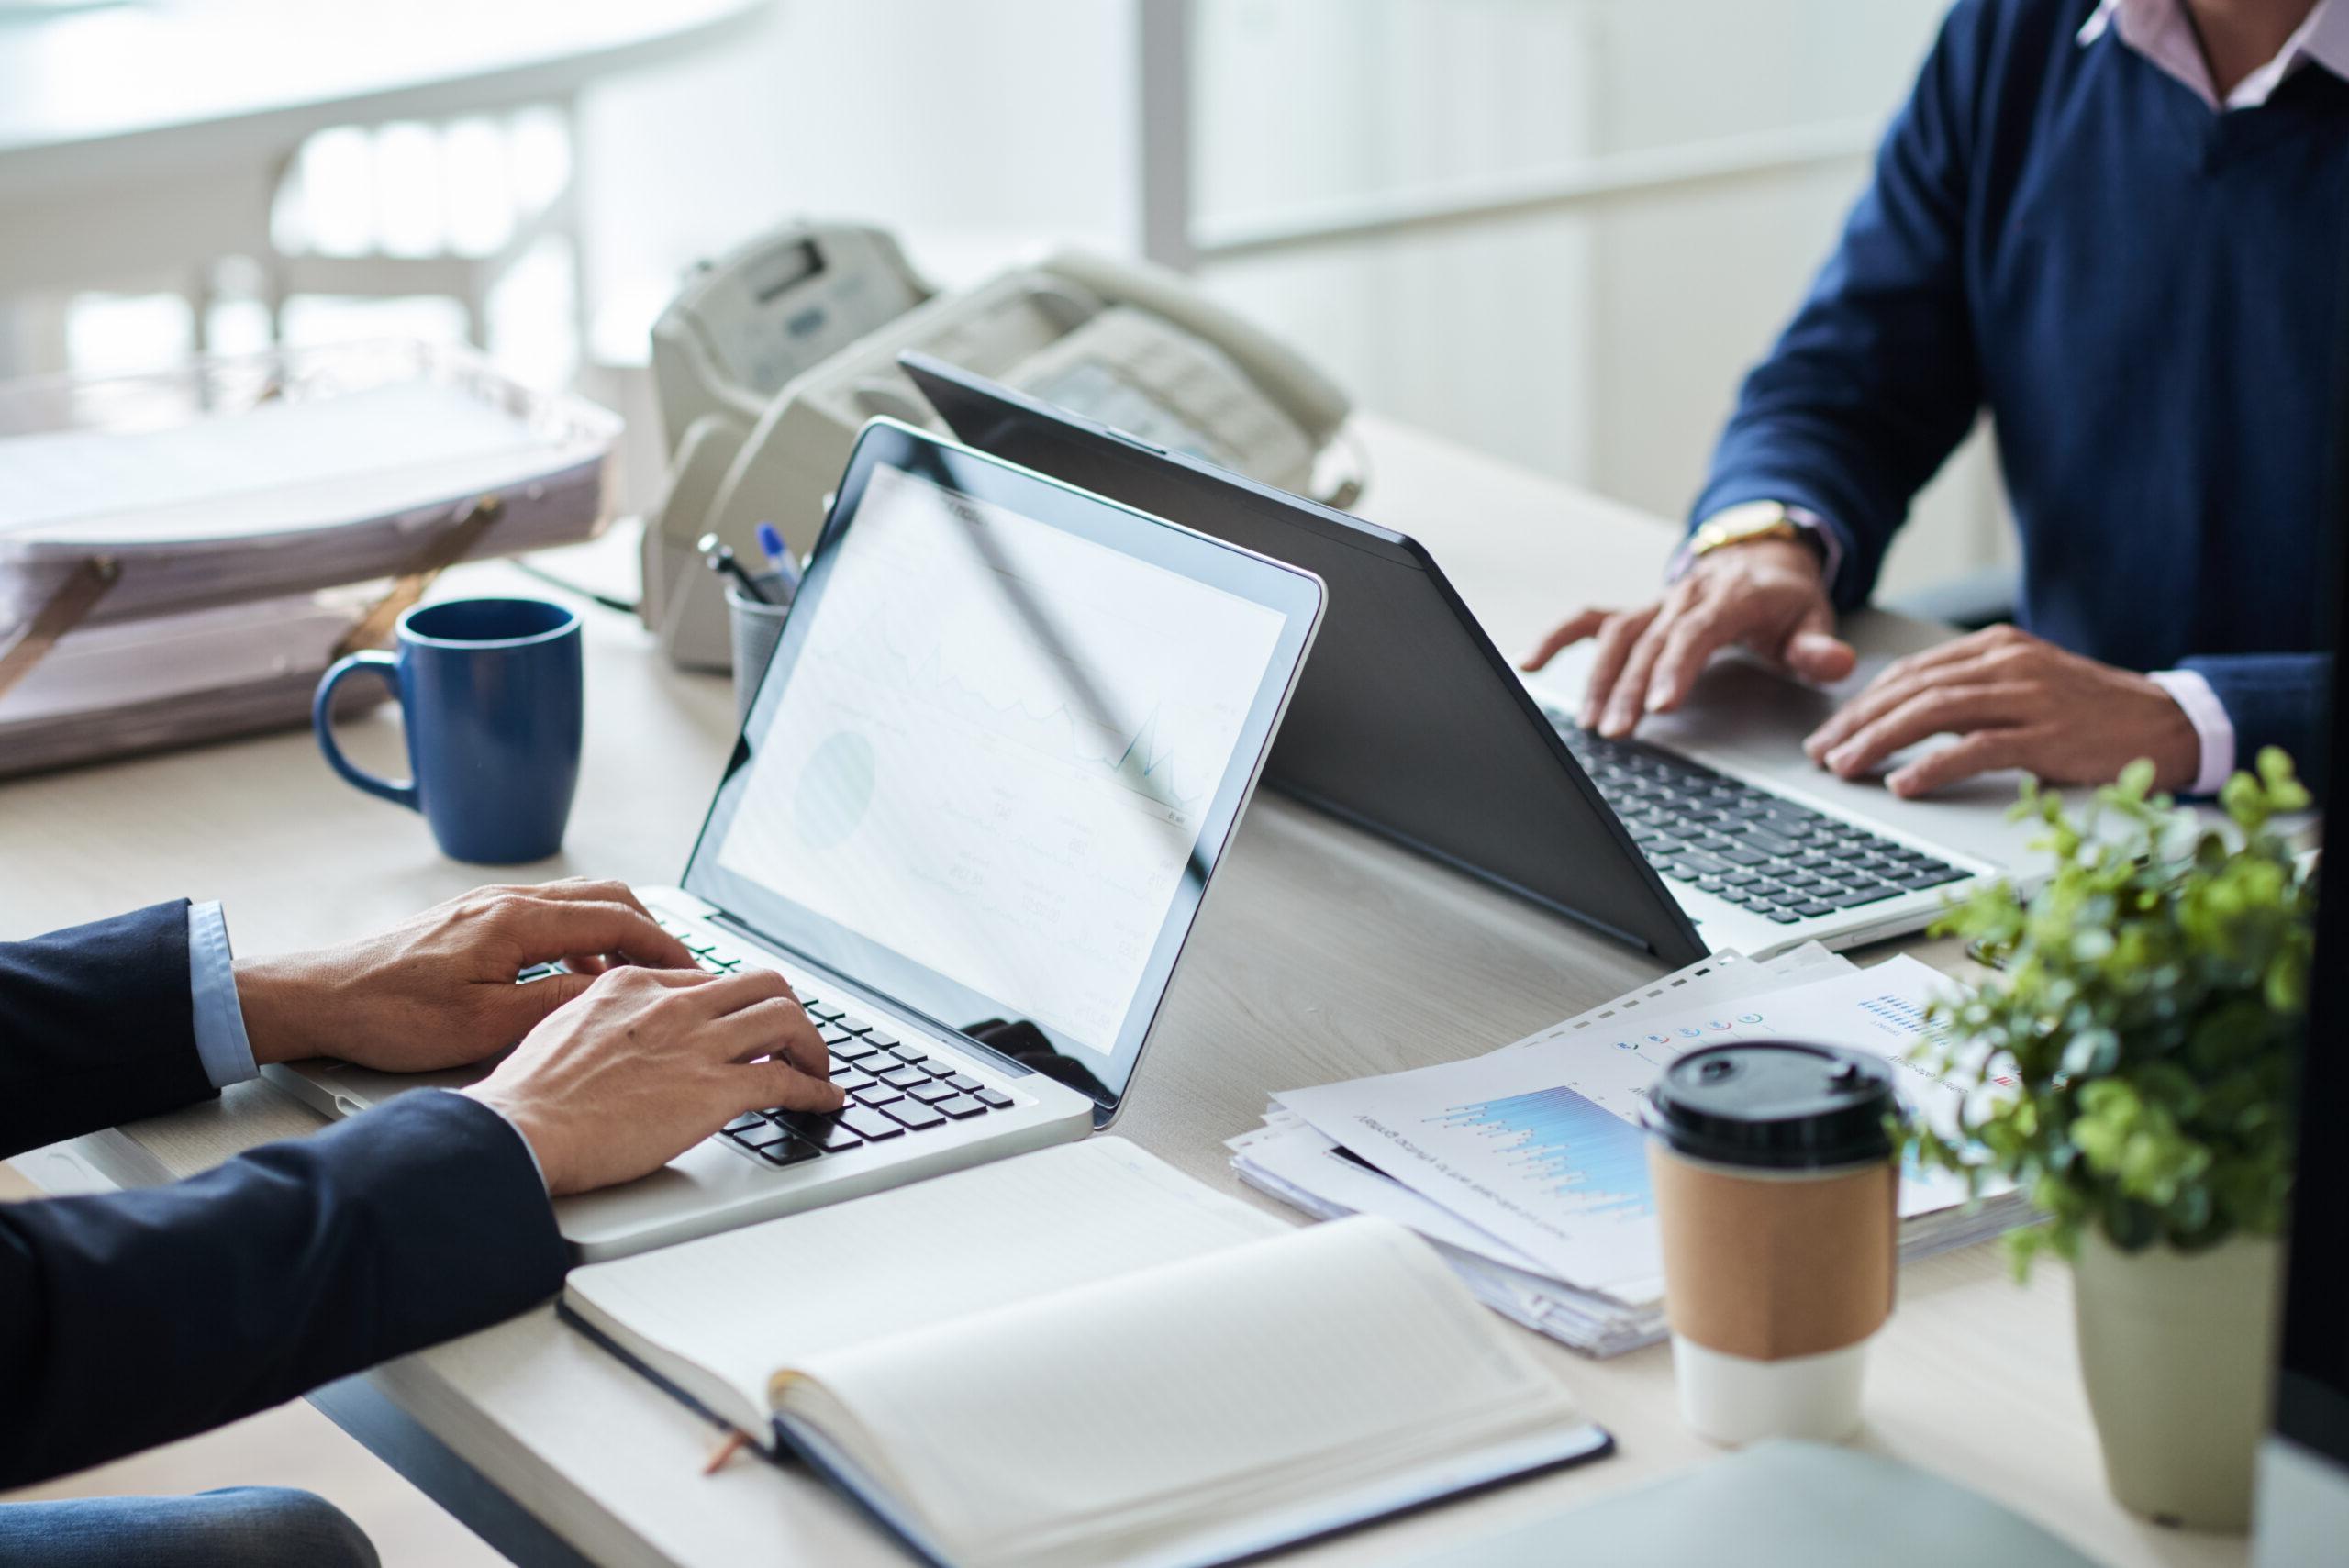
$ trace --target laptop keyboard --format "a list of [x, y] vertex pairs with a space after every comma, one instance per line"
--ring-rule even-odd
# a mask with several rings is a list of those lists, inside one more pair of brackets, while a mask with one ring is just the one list
[[[891, 1036], [844, 1008], [814, 996], [801, 995], [802, 1005], [827, 1044], [829, 1077], [847, 1095], [847, 1103], [838, 1114], [821, 1115], [776, 1107], [742, 1115], [713, 1137], [749, 1151], [772, 1167], [788, 1167], [834, 1152], [878, 1143], [1010, 1108], [1014, 1098], [963, 1073], [957, 1066]], [[716, 974], [735, 973], [742, 964], [700, 933], [657, 916], [656, 923], [684, 941], [702, 970]], [[559, 966], [546, 963], [520, 973], [517, 982], [527, 983], [561, 972]]]
[[1012, 1097], [983, 1084], [949, 1062], [935, 1059], [821, 998], [802, 997], [803, 1005], [821, 1031], [829, 1054], [830, 1079], [849, 1096], [843, 1109], [831, 1117], [774, 1108], [740, 1117], [718, 1134], [774, 1166], [789, 1166], [830, 1152], [882, 1142], [1010, 1107]]
[[1584, 729], [1556, 709], [1544, 708], [1569, 749], [1657, 872], [1784, 926], [1965, 879], [1971, 873], [1930, 854], [1634, 740], [1614, 740]]

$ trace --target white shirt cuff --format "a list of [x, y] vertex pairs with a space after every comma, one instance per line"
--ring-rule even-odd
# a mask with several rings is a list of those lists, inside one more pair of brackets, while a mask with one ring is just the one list
[[[221, 904], [217, 900], [191, 904], [187, 919], [195, 1039], [199, 1059], [216, 1090], [255, 1077], [257, 1070], [235, 986], [233, 962]], [[512, 1128], [544, 1187], [546, 1183], [542, 1163], [521, 1129], [494, 1106], [484, 1106]]]
[[216, 900], [190, 904], [188, 917], [188, 950], [195, 1043], [202, 1064], [212, 1085], [218, 1090], [256, 1076], [257, 1070], [236, 990], [232, 955], [221, 904]]
[[2198, 774], [2187, 793], [2198, 796], [2216, 796], [2235, 768], [2236, 734], [2227, 711], [2206, 679], [2192, 671], [2174, 670], [2150, 673], [2150, 676], [2182, 709], [2197, 735], [2200, 751]]

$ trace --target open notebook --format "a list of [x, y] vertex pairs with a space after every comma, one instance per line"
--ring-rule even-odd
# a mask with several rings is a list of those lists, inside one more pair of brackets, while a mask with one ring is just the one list
[[929, 1562], [966, 1565], [1192, 1564], [1230, 1561], [1524, 1473], [1607, 1452], [1610, 1440], [1415, 1236], [1386, 1221], [1366, 1218], [1296, 1230], [1194, 1182], [1119, 1139], [1097, 1138], [574, 1273], [565, 1289], [566, 1314], [719, 1417], [801, 1455]]

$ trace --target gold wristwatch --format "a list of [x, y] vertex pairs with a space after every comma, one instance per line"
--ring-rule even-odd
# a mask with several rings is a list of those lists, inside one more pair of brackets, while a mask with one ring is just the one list
[[1825, 562], [1825, 548], [1816, 530], [1798, 522], [1787, 504], [1773, 500], [1758, 500], [1732, 505], [1712, 515], [1698, 526], [1691, 537], [1688, 559], [1695, 560], [1724, 547], [1768, 539], [1786, 539], [1802, 542]]

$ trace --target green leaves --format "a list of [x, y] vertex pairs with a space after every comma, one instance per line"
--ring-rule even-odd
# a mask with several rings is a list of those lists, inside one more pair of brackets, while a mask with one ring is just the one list
[[2221, 793], [2231, 830], [2212, 831], [2154, 790], [2151, 763], [2135, 762], [2075, 821], [2058, 796], [2027, 780], [2014, 813], [2046, 825], [2040, 843], [2056, 859], [2055, 875], [2028, 902], [2005, 884], [1979, 889], [1934, 929], [1975, 940], [2001, 962], [2004, 973], [1974, 996], [1934, 1007], [1916, 1054], [1938, 1071], [1978, 1086], [2010, 1077], [1997, 1093], [1970, 1095], [1955, 1141], [1920, 1129], [1908, 1135], [1920, 1160], [1980, 1178], [1990, 1171], [2013, 1178], [2051, 1217], [2051, 1225], [2014, 1239], [2019, 1273], [2043, 1245], [2072, 1256], [2083, 1227], [2095, 1223], [2121, 1249], [2207, 1247], [2233, 1233], [2275, 1234], [2283, 1223], [2292, 1163], [2291, 1062], [2307, 1004], [2316, 889], [2271, 821], [2310, 802], [2284, 753], [2270, 748]]

